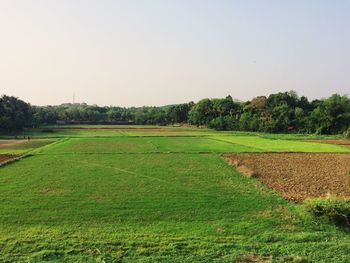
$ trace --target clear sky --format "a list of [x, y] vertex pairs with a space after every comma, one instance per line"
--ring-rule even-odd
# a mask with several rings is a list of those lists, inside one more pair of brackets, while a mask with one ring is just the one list
[[0, 94], [14, 95], [35, 105], [58, 104], [71, 101], [74, 93], [77, 102], [86, 102], [90, 104], [127, 106], [160, 105], [194, 101], [207, 97], [223, 97], [229, 94], [234, 98], [246, 100], [258, 95], [267, 95], [273, 92], [295, 90], [300, 94], [313, 98], [325, 97], [335, 93], [350, 94], [350, 0], [307, 0], [303, 1], [287, 0], [141, 0], [0, 0]]

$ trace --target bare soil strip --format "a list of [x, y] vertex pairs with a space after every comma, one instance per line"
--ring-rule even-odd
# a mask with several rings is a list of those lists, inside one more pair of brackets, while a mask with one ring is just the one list
[[11, 155], [0, 155], [0, 165], [6, 162], [16, 158], [17, 157], [19, 156]]
[[334, 196], [350, 198], [350, 154], [336, 153], [251, 153], [245, 154], [229, 154], [225, 156], [229, 163], [236, 166], [240, 172], [247, 176], [252, 176], [256, 177], [270, 188], [276, 191], [283, 197], [288, 200], [296, 202], [301, 202], [307, 198], [326, 197], [331, 195]]
[[328, 139], [312, 139], [308, 140], [305, 141], [309, 142], [324, 143], [329, 144], [334, 144], [338, 145], [349, 146], [350, 148], [350, 140], [344, 140]]
[[0, 149], [3, 148], [11, 147], [12, 146], [22, 144], [28, 141], [26, 140], [0, 140]]
[[38, 128], [30, 129], [30, 131], [43, 131], [48, 130], [53, 132], [68, 131], [108, 131], [127, 132], [176, 132], [177, 130], [173, 129], [175, 130], [164, 128], [86, 128], [80, 127], [82, 128], [54, 128], [42, 129]]

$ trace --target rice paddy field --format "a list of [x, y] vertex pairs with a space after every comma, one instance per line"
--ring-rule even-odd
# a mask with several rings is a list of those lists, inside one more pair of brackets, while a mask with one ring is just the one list
[[[98, 126], [68, 126], [63, 128], [51, 127], [26, 131], [31, 137], [30, 141], [3, 135], [0, 141], [0, 162], [14, 156], [24, 157], [0, 167], [0, 262], [350, 262], [350, 233], [328, 222], [314, 217], [307, 212], [299, 201], [309, 197], [324, 196], [328, 190], [350, 196], [339, 180], [344, 180], [348, 185], [350, 147], [345, 143], [329, 143], [338, 138], [328, 138], [303, 135], [280, 135], [222, 132], [187, 127], [121, 126], [112, 127]], [[259, 175], [250, 177], [241, 172], [238, 165], [232, 165], [226, 158], [235, 158]], [[302, 198], [288, 198], [292, 193], [299, 194]]]

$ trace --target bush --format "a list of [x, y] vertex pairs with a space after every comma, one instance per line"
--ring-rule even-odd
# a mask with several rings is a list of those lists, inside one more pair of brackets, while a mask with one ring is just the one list
[[344, 133], [344, 138], [346, 139], [350, 139], [350, 126]]
[[325, 198], [311, 199], [305, 201], [305, 203], [307, 210], [317, 217], [325, 217], [339, 226], [344, 227], [350, 227], [350, 199], [344, 199], [333, 197], [329, 198]]

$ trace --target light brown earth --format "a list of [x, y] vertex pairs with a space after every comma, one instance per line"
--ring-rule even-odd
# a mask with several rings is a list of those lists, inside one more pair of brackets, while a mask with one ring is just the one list
[[[229, 154], [224, 156], [231, 164], [236, 166], [244, 175], [256, 177], [270, 188], [274, 190], [286, 199], [296, 202], [300, 202], [308, 198], [335, 196], [350, 198], [350, 154], [338, 153], [253, 153], [249, 154]], [[243, 172], [248, 169], [247, 173]]]
[[349, 146], [350, 148], [350, 140], [344, 140], [328, 139], [310, 139], [312, 140], [307, 140], [305, 141], [312, 142], [320, 143], [333, 144], [347, 146]]
[[11, 147], [12, 146], [22, 144], [28, 141], [26, 140], [0, 140], [0, 149], [3, 148]]

